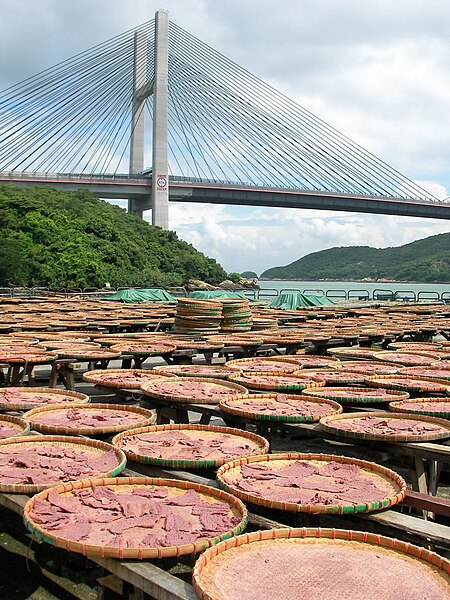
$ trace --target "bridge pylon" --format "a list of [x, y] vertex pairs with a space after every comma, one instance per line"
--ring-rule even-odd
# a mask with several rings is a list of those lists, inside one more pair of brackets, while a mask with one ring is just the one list
[[[134, 47], [133, 103], [132, 108], [129, 174], [133, 175], [143, 171], [144, 167], [145, 127], [145, 103], [147, 98], [153, 94], [152, 174], [151, 202], [152, 210], [152, 224], [167, 229], [169, 228], [168, 217], [169, 184], [168, 171], [168, 12], [161, 10], [155, 13], [155, 22], [154, 77], [152, 81], [147, 81], [147, 39], [145, 33], [140, 31], [135, 33]], [[143, 211], [141, 202], [129, 198], [128, 205], [128, 210], [142, 217]]]

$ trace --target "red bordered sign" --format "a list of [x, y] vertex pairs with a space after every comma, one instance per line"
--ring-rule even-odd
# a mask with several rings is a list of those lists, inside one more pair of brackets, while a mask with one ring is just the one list
[[157, 184], [156, 189], [160, 191], [164, 191], [167, 190], [167, 176], [165, 175], [157, 175], [157, 179], [156, 184]]

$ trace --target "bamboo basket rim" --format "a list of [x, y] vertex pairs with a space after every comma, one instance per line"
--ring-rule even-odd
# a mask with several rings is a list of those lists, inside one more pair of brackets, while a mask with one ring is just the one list
[[[91, 370], [83, 373], [82, 378], [84, 381], [105, 387], [108, 387], [116, 389], [140, 389], [141, 382], [137, 382], [133, 384], [127, 384], [127, 386], [119, 386], [110, 381], [102, 381], [101, 376], [103, 374], [124, 373], [122, 374], [131, 373], [142, 373], [149, 374], [149, 380], [153, 380], [159, 378], [156, 370], [150, 369], [136, 369], [132, 368], [130, 369], [101, 369]], [[171, 377], [171, 374], [167, 374], [166, 377]], [[100, 378], [96, 378], [99, 374]]]
[[238, 535], [244, 531], [248, 520], [248, 513], [244, 504], [236, 497], [224, 491], [207, 485], [181, 480], [165, 478], [144, 477], [114, 477], [96, 478], [57, 485], [51, 489], [59, 494], [69, 492], [75, 489], [84, 489], [88, 487], [113, 486], [128, 486], [132, 488], [149, 485], [155, 487], [180, 488], [186, 490], [193, 489], [199, 493], [226, 502], [232, 511], [237, 513], [241, 521], [232, 529], [218, 536], [210, 538], [203, 538], [190, 544], [141, 548], [126, 548], [114, 546], [104, 546], [75, 542], [49, 534], [44, 528], [34, 522], [30, 515], [36, 498], [45, 499], [51, 490], [44, 490], [29, 500], [25, 505], [23, 514], [26, 527], [37, 539], [68, 550], [88, 556], [95, 556], [124, 559], [148, 559], [172, 557], [198, 553], [222, 540]]
[[[149, 393], [148, 387], [151, 382], [148, 382], [141, 385], [140, 388], [144, 395], [159, 400], [192, 404], [205, 404], [218, 403], [220, 398], [214, 397], [208, 398], [207, 401], [203, 399], [192, 399], [189, 397], [180, 395], [154, 392]], [[210, 383], [222, 387], [226, 387], [240, 393], [248, 393], [247, 388], [238, 384], [220, 379], [209, 378], [205, 377], [178, 377], [176, 381], [185, 382], [188, 380], [203, 383]], [[176, 383], [175, 378], [162, 378], [157, 381], [160, 382]]]
[[[193, 587], [201, 600], [216, 600], [216, 596], [209, 593], [208, 588], [202, 580], [202, 572], [206, 565], [215, 559], [214, 558], [232, 548], [254, 544], [258, 546], [257, 542], [266, 541], [288, 540], [300, 543], [308, 538], [329, 540], [331, 544], [335, 541], [344, 542], [351, 544], [357, 542], [403, 554], [417, 559], [417, 568], [424, 568], [424, 563], [430, 563], [437, 571], [441, 571], [446, 581], [450, 570], [450, 560], [441, 556], [430, 550], [393, 538], [374, 533], [360, 531], [329, 528], [293, 528], [287, 527], [285, 528], [273, 529], [248, 533], [222, 541], [202, 553], [194, 565], [192, 576]], [[324, 584], [324, 594], [327, 589]]]
[[4, 437], [0, 438], [1, 439], [9, 439], [28, 434], [30, 430], [30, 423], [24, 418], [13, 415], [0, 414], [0, 422], [9, 423], [19, 426], [17, 433]]
[[[399, 474], [388, 468], [366, 460], [338, 455], [332, 455], [320, 453], [303, 453], [289, 452], [285, 453], [252, 456], [228, 462], [221, 466], [216, 473], [216, 478], [220, 487], [242, 499], [257, 505], [290, 512], [304, 512], [312, 514], [350, 514], [380, 510], [391, 506], [403, 500], [407, 490], [406, 482]], [[224, 474], [233, 469], [242, 465], [257, 462], [267, 462], [279, 460], [308, 461], [338, 462], [342, 464], [353, 464], [372, 473], [377, 473], [384, 481], [389, 480], [393, 491], [381, 500], [367, 503], [340, 505], [336, 504], [326, 505], [303, 504], [278, 500], [271, 500], [258, 497], [248, 492], [244, 492], [224, 479]], [[396, 485], [400, 490], [395, 490]]]
[[[240, 401], [248, 400], [257, 402], [277, 397], [280, 394], [272, 393], [268, 394], [250, 394], [242, 396], [237, 396], [224, 399], [219, 402], [219, 408], [223, 411], [238, 416], [256, 420], [282, 422], [315, 422], [322, 418], [318, 415], [286, 415], [266, 414], [258, 412], [253, 412], [239, 408], [239, 406], [229, 406]], [[339, 414], [343, 412], [343, 407], [338, 403], [332, 400], [324, 398], [316, 398], [311, 396], [300, 399], [313, 404], [328, 404], [333, 411], [331, 414]], [[281, 394], [290, 398], [298, 400], [299, 394]]]
[[[379, 412], [361, 413], [355, 412], [325, 417], [319, 421], [319, 425], [322, 430], [340, 437], [361, 439], [371, 441], [410, 442], [424, 442], [443, 439], [450, 437], [450, 423], [446, 420], [431, 416], [408, 414], [392, 412]], [[445, 428], [447, 433], [443, 432], [420, 434], [409, 434], [405, 433], [397, 434], [389, 434], [357, 432], [339, 429], [339, 427], [333, 426], [333, 423], [345, 420], [368, 418], [399, 419], [432, 423]]]
[[[32, 408], [36, 408], [40, 406], [45, 406], [45, 404], [39, 403], [40, 404], [32, 403], [31, 405], [25, 401], [13, 403], [2, 402], [3, 395], [12, 390], [17, 390], [26, 394], [38, 393], [60, 395], [72, 397], [77, 400], [78, 403], [86, 404], [90, 402], [90, 398], [88, 395], [81, 392], [77, 392], [72, 390], [63, 390], [55, 388], [35, 387], [8, 387], [0, 389], [0, 410], [29, 410]], [[67, 402], [68, 406], [72, 403]]]
[[142, 416], [141, 424], [132, 423], [133, 428], [137, 426], [142, 427], [153, 424], [156, 419], [156, 415], [150, 410], [139, 406], [118, 404], [102, 403], [81, 403], [79, 404], [59, 404], [37, 407], [28, 411], [23, 415], [25, 419], [29, 421], [35, 430], [43, 433], [53, 435], [83, 435], [85, 436], [118, 433], [127, 429], [131, 425], [124, 422], [120, 424], [101, 427], [89, 426], [72, 427], [52, 425], [41, 423], [33, 419], [36, 415], [40, 415], [53, 412], [77, 409], [90, 411], [95, 410], [102, 410], [129, 413], [134, 413]]
[[195, 424], [178, 424], [172, 424], [152, 425], [128, 430], [118, 434], [112, 439], [111, 443], [123, 450], [128, 459], [132, 461], [176, 468], [212, 468], [220, 466], [231, 460], [227, 458], [211, 460], [205, 459], [180, 459], [158, 458], [136, 453], [123, 448], [120, 444], [124, 438], [142, 433], [157, 433], [167, 431], [201, 431], [215, 433], [223, 433], [250, 440], [258, 444], [259, 448], [249, 454], [264, 454], [269, 452], [269, 442], [263, 437], [257, 434], [236, 428], [226, 426], [222, 426]]
[[[299, 372], [289, 372], [287, 373], [278, 371], [274, 372], [264, 371], [260, 372], [254, 371], [245, 371], [240, 372], [236, 372], [236, 375], [231, 375], [228, 379], [233, 382], [237, 383], [241, 385], [247, 383], [246, 387], [249, 389], [286, 392], [294, 390], [302, 391], [306, 389], [311, 389], [325, 387], [326, 381], [318, 376], [311, 376], [306, 373], [296, 374]], [[289, 378], [293, 380], [293, 383], [257, 382], [258, 377]], [[244, 381], [247, 379], [253, 379], [253, 381]], [[308, 379], [308, 382], [302, 381], [303, 380]]]
[[[433, 393], [445, 393], [450, 394], [450, 380], [420, 376], [402, 375], [398, 373], [393, 375], [383, 375], [375, 376], [373, 375], [365, 378], [365, 383], [371, 387], [378, 387], [387, 389], [424, 392]], [[434, 385], [436, 387], [432, 388], [418, 385], [414, 385], [415, 380], [419, 382], [423, 381]], [[412, 380], [412, 385], [405, 383], [395, 383], [403, 379], [408, 379]], [[392, 383], [388, 384], [390, 380]], [[385, 385], [383, 382], [386, 380]], [[391, 385], [396, 387], [390, 387]]]
[[[388, 396], [393, 396], [398, 398], [409, 399], [409, 393], [405, 391], [390, 389], [388, 394], [377, 396], [369, 396], [365, 397], [361, 396], [340, 396], [339, 394], [335, 394], [336, 391], [342, 391], [347, 389], [353, 392], [366, 391], [373, 388], [342, 386], [332, 386], [316, 389], [307, 389], [302, 392], [302, 394], [320, 397], [324, 397], [344, 403], [362, 403], [360, 404], [374, 403], [391, 402], [393, 398]], [[325, 394], [320, 393], [325, 391]]]
[[[8, 438], [5, 440], [0, 440], [0, 453], [1, 447], [13, 444], [44, 443], [55, 445], [75, 445], [84, 446], [92, 450], [101, 450], [107, 452], [114, 450], [117, 460], [117, 466], [111, 471], [104, 473], [100, 473], [95, 477], [112, 477], [119, 474], [126, 467], [126, 455], [117, 448], [106, 442], [89, 438], [85, 438], [73, 436], [45, 435], [31, 435], [18, 438]], [[59, 484], [59, 481], [51, 483], [33, 484], [2, 484], [0, 476], [0, 492], [7, 493], [16, 493], [25, 494], [36, 493]]]
[[[446, 419], [450, 418], [450, 398], [446, 397], [434, 397], [428, 398], [420, 398], [408, 399], [402, 402], [391, 402], [388, 406], [389, 410], [395, 413], [408, 414], [416, 414], [439, 417], [440, 418]], [[418, 404], [425, 403], [430, 405], [429, 409], [424, 408], [420, 409], [401, 407], [405, 403], [411, 403]], [[439, 404], [443, 405], [442, 409], [446, 403], [448, 406], [448, 410], [432, 410], [432, 406], [434, 405], [438, 406]]]

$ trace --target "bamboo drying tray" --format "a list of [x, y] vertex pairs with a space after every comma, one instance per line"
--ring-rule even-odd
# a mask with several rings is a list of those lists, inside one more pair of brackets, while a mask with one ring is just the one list
[[359, 404], [364, 404], [386, 402], [390, 402], [398, 400], [404, 400], [409, 398], [409, 393], [398, 390], [389, 390], [389, 393], [377, 395], [365, 395], [366, 392], [373, 392], [373, 388], [357, 387], [330, 387], [332, 386], [319, 389], [306, 389], [301, 393], [305, 395], [331, 399], [340, 403]]
[[298, 371], [293, 373], [267, 372], [256, 372], [244, 371], [229, 377], [230, 381], [244, 386], [249, 389], [269, 391], [292, 392], [301, 392], [306, 389], [324, 387], [326, 382], [325, 379]]
[[[424, 442], [445, 439], [450, 437], [450, 424], [447, 420], [429, 416], [408, 414], [408, 415], [385, 412], [366, 412], [360, 413], [356, 412], [325, 417], [320, 420], [320, 428], [327, 432], [331, 433], [340, 437], [375, 441], [398, 442]], [[386, 421], [393, 420], [407, 420], [413, 423], [425, 423], [433, 424], [439, 427], [441, 431], [430, 432], [421, 434], [405, 433], [392, 434], [390, 433], [370, 433], [348, 430], [344, 430], [338, 426], [341, 421], [355, 421], [371, 419], [378, 418]]]
[[[194, 424], [163, 424], [129, 430], [115, 436], [112, 441], [112, 444], [123, 450], [129, 460], [142, 463], [146, 463], [175, 468], [212, 468], [220, 466], [231, 460], [231, 458], [213, 459], [187, 459], [159, 458], [131, 451], [126, 448], [126, 438], [136, 435], [149, 433], [157, 434], [169, 431], [178, 431], [189, 435], [189, 433], [198, 432], [214, 440], [214, 434], [225, 434], [231, 437], [243, 439], [254, 444], [254, 449], [249, 451], [249, 454], [264, 454], [269, 452], [269, 442], [264, 438], [256, 434], [239, 429], [222, 426], [218, 426]], [[193, 439], [197, 438], [194, 433]], [[169, 452], [172, 447], [168, 447]]]
[[[82, 435], [86, 436], [111, 434], [125, 431], [131, 427], [145, 427], [153, 424], [156, 419], [156, 415], [148, 409], [142, 408], [138, 406], [114, 404], [93, 403], [95, 404], [54, 405], [39, 407], [31, 410], [24, 414], [24, 418], [30, 422], [34, 430], [38, 431], [45, 434], [66, 435]], [[75, 422], [71, 423], [67, 418], [68, 425], [49, 425], [39, 419], [53, 413], [66, 413], [73, 410], [89, 413], [98, 410], [119, 413], [123, 413], [120, 424], [103, 426], [86, 426], [88, 425], [77, 426]], [[139, 416], [140, 421], [127, 422], [127, 413]]]
[[[88, 556], [95, 556], [124, 559], [149, 559], [175, 557], [182, 555], [199, 553], [222, 540], [238, 535], [245, 529], [248, 520], [247, 511], [244, 505], [240, 500], [225, 492], [209, 486], [193, 483], [187, 481], [158, 478], [132, 477], [119, 477], [102, 479], [86, 480], [56, 486], [50, 490], [46, 490], [30, 499], [24, 507], [24, 519], [26, 527], [38, 540], [43, 541], [58, 547]], [[229, 531], [224, 532], [220, 535], [209, 538], [203, 538], [188, 544], [173, 546], [155, 546], [128, 548], [130, 547], [97, 545], [65, 539], [50, 532], [33, 520], [32, 512], [37, 499], [44, 501], [52, 490], [60, 495], [69, 496], [73, 490], [101, 487], [115, 488], [121, 491], [130, 491], [147, 486], [154, 488], [166, 488], [170, 496], [177, 496], [181, 491], [194, 490], [203, 496], [207, 502], [228, 504], [231, 512], [240, 519], [239, 524]]]
[[[402, 477], [393, 471], [383, 466], [367, 461], [343, 456], [305, 453], [287, 453], [283, 454], [268, 454], [260, 456], [253, 456], [232, 461], [225, 464], [217, 471], [216, 477], [220, 487], [240, 498], [244, 501], [274, 509], [292, 512], [347, 514], [375, 511], [389, 507], [399, 502], [404, 498], [407, 488], [406, 483]], [[298, 461], [312, 462], [317, 464], [334, 462], [344, 464], [349, 464], [358, 466], [370, 480], [387, 482], [392, 491], [380, 501], [370, 501], [366, 503], [352, 504], [324, 504], [298, 503], [286, 501], [280, 499], [257, 496], [249, 492], [244, 491], [231, 482], [234, 477], [239, 478], [241, 465], [253, 463], [264, 463], [273, 461], [287, 465]], [[264, 481], [260, 489], [264, 494]]]
[[402, 402], [393, 402], [389, 404], [389, 410], [400, 413], [412, 413], [450, 419], [450, 398], [438, 397], [432, 398], [426, 397], [424, 398], [419, 398], [409, 399]]
[[[30, 428], [30, 424], [25, 419], [15, 416], [2, 414], [0, 417], [0, 439], [9, 439], [18, 436], [25, 435], [29, 432]], [[5, 436], [2, 433], [2, 426], [11, 427], [15, 432]]]
[[[147, 380], [151, 380], [161, 378], [161, 374], [155, 370], [151, 369], [98, 369], [85, 372], [82, 376], [83, 380], [104, 387], [119, 389], [139, 389], [144, 380], [139, 376], [144, 376]], [[116, 375], [131, 375], [135, 374], [138, 376], [135, 382], [126, 382], [126, 384], [120, 385], [120, 379], [119, 382], [109, 380], [105, 380], [105, 376]], [[172, 373], [167, 373], [164, 377], [169, 377], [173, 376]]]
[[[88, 395], [80, 392], [65, 390], [61, 390], [53, 388], [29, 387], [9, 387], [5, 388], [0, 388], [0, 410], [27, 410], [41, 406], [46, 404], [31, 402], [26, 400], [27, 396], [31, 397], [34, 394], [41, 394], [50, 395], [56, 399], [55, 403], [66, 402], [63, 398], [68, 398], [67, 402], [80, 403], [88, 403], [90, 399]], [[24, 397], [14, 402], [7, 402], [6, 399], [12, 393], [15, 395], [19, 394]]]
[[429, 378], [420, 376], [410, 376], [399, 373], [395, 375], [373, 376], [365, 378], [365, 384], [371, 387], [376, 387], [394, 390], [399, 390], [414, 393], [427, 393], [450, 394], [450, 381], [433, 378]]
[[[217, 404], [222, 396], [218, 392], [219, 389], [227, 388], [232, 392], [244, 394], [249, 391], [243, 386], [218, 379], [195, 377], [184, 377], [182, 378], [163, 378], [142, 384], [140, 388], [145, 396], [169, 402], [177, 402], [189, 404]], [[181, 391], [163, 391], [164, 383], [179, 385], [181, 390], [184, 382], [192, 382], [197, 383], [197, 387], [205, 386], [213, 391], [217, 389], [218, 396], [213, 395], [207, 398], [195, 398], [195, 396], [187, 395]]]
[[[338, 529], [318, 528], [283, 528], [253, 532], [228, 539], [208, 549], [198, 558], [193, 571], [193, 586], [201, 600], [246, 600], [251, 592], [253, 597], [264, 598], [293, 597], [334, 598], [341, 600], [397, 600], [401, 598], [416, 598], [418, 581], [421, 586], [421, 597], [428, 597], [429, 592], [437, 600], [444, 600], [448, 597], [450, 584], [450, 561], [427, 549], [374, 533]], [[286, 572], [286, 562], [290, 554], [289, 573]], [[281, 562], [277, 564], [277, 553]]]
[[[344, 410], [341, 405], [334, 401], [326, 399], [321, 399], [310, 397], [303, 397], [300, 399], [298, 395], [294, 394], [290, 395], [278, 394], [247, 394], [249, 395], [231, 397], [220, 401], [219, 406], [222, 411], [240, 417], [263, 421], [286, 422], [294, 423], [303, 422], [315, 422], [325, 415], [311, 414], [297, 415], [265, 413], [258, 410], [260, 404], [268, 401], [273, 402], [273, 406], [276, 407], [278, 396], [283, 396], [295, 401], [307, 402], [310, 406], [313, 413], [315, 405], [324, 404], [328, 406], [329, 411], [327, 415], [340, 413]], [[243, 409], [239, 406], [244, 402], [251, 402], [255, 407], [254, 411], [247, 408]]]
[[[32, 435], [19, 438], [8, 439], [0, 441], [0, 454], [21, 446], [31, 452], [38, 447], [39, 444], [44, 444], [52, 448], [64, 447], [72, 449], [81, 449], [93, 456], [109, 453], [113, 449], [116, 456], [117, 464], [114, 468], [106, 472], [96, 474], [96, 477], [112, 477], [117, 475], [126, 467], [126, 456], [122, 451], [108, 443], [102, 441], [85, 438], [70, 436]], [[2, 475], [0, 473], [0, 492], [27, 494], [39, 492], [47, 488], [60, 483], [60, 479], [56, 478], [53, 482], [38, 483], [40, 482], [17, 484], [3, 483], [1, 479]]]

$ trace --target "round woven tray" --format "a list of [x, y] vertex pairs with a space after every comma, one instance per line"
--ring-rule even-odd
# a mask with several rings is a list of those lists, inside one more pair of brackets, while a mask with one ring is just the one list
[[426, 366], [437, 360], [437, 357], [433, 354], [423, 353], [417, 354], [412, 351], [379, 351], [376, 356], [376, 360], [385, 361], [397, 364], [401, 364], [407, 366]]
[[340, 403], [361, 404], [388, 402], [404, 400], [410, 397], [408, 393], [398, 390], [389, 390], [389, 393], [373, 394], [374, 388], [356, 387], [343, 387], [327, 387], [319, 389], [307, 389], [302, 392], [303, 395], [325, 398], [336, 401]]
[[[105, 442], [86, 438], [78, 438], [73, 436], [31, 435], [18, 438], [8, 439], [0, 441], [0, 457], [4, 454], [20, 448], [32, 454], [41, 443], [54, 450], [62, 447], [70, 449], [83, 451], [92, 457], [104, 454], [105, 456], [111, 452], [114, 452], [116, 465], [105, 472], [95, 473], [95, 477], [109, 477], [117, 475], [125, 468], [126, 462], [126, 456], [122, 451]], [[0, 473], [0, 492], [5, 492], [26, 494], [35, 493], [62, 482], [56, 473], [53, 481], [35, 481], [32, 483], [5, 483], [2, 479], [5, 473]], [[34, 473], [34, 478], [38, 478]], [[24, 468], [24, 477], [26, 477], [25, 472]]]
[[[220, 541], [242, 533], [247, 523], [247, 510], [241, 501], [227, 493], [209, 486], [184, 481], [159, 478], [121, 477], [75, 482], [56, 486], [50, 490], [46, 490], [30, 499], [24, 507], [24, 517], [25, 525], [37, 539], [68, 550], [90, 556], [109, 557], [123, 559], [148, 559], [172, 557], [189, 554], [199, 553]], [[143, 545], [136, 547], [126, 547], [114, 545], [96, 544], [91, 544], [87, 541], [75, 541], [67, 539], [47, 530], [36, 522], [33, 513], [35, 502], [46, 501], [50, 493], [56, 493], [61, 496], [70, 498], [75, 490], [94, 488], [116, 489], [119, 493], [132, 492], [138, 489], [165, 489], [170, 497], [178, 496], [190, 490], [196, 491], [207, 503], [228, 504], [231, 515], [239, 521], [235, 527], [218, 535], [198, 539], [192, 534], [193, 542], [180, 545]], [[147, 515], [149, 534], [152, 530], [151, 521], [152, 514]], [[150, 499], [149, 503], [154, 503], [155, 499]]]
[[373, 348], [364, 348], [352, 346], [350, 347], [344, 347], [330, 348], [326, 351], [333, 356], [343, 359], [374, 360], [378, 360], [378, 355], [381, 350], [377, 350]]
[[339, 363], [343, 371], [348, 372], [361, 373], [367, 376], [372, 373], [378, 375], [389, 375], [398, 373], [402, 369], [402, 365], [394, 365], [393, 363], [389, 363], [378, 361], [360, 360], [358, 361], [343, 361]]
[[137, 356], [157, 356], [174, 352], [176, 350], [176, 346], [172, 344], [148, 344], [136, 342], [134, 343], [128, 343], [114, 344], [110, 346], [110, 351], [117, 352], [120, 354], [131, 354]]
[[389, 410], [400, 413], [412, 413], [450, 419], [450, 398], [445, 398], [441, 397], [439, 398], [417, 398], [411, 399], [401, 402], [393, 402], [389, 404]]
[[[99, 369], [85, 372], [82, 377], [84, 381], [92, 383], [104, 387], [119, 389], [140, 389], [141, 384], [145, 381], [161, 378], [161, 374], [155, 370], [145, 369]], [[120, 379], [117, 381], [106, 379], [110, 376], [115, 374], [119, 377], [122, 375], [133, 378], [127, 381], [122, 381], [122, 385]], [[173, 376], [172, 373], [167, 373], [164, 377], [169, 377]]]
[[[8, 387], [6, 388], [0, 388], [0, 410], [27, 410], [48, 404], [48, 400], [39, 403], [30, 401], [30, 399], [33, 395], [42, 394], [49, 395], [53, 398], [55, 404], [63, 402], [84, 403], [89, 403], [89, 396], [83, 393], [65, 390], [61, 390], [53, 388], [29, 387]], [[11, 401], [6, 401], [8, 397]]]
[[12, 352], [0, 352], [0, 362], [10, 364], [21, 364], [25, 363], [32, 364], [43, 364], [51, 362], [58, 358], [59, 354], [42, 351], [43, 352], [17, 353], [10, 351]]
[[[340, 386], [358, 385], [360, 386], [364, 384], [365, 376], [363, 373], [353, 372], [347, 372], [343, 367], [335, 370], [327, 369], [308, 369], [307, 372], [312, 376], [323, 379], [325, 381], [325, 385], [330, 386]], [[305, 373], [304, 369], [294, 373], [296, 374]]]
[[196, 561], [193, 572], [193, 584], [197, 594], [203, 600], [247, 600], [251, 598], [306, 598], [315, 600], [329, 598], [340, 600], [390, 600], [428, 598], [443, 600], [448, 598], [450, 582], [450, 561], [427, 549], [374, 533], [336, 529], [312, 528], [284, 528], [252, 532], [223, 541], [205, 551]]
[[[293, 358], [297, 364], [301, 365], [302, 369], [307, 369], [328, 368], [333, 369], [342, 367], [340, 363], [337, 358], [330, 356], [300, 355], [294, 355]], [[290, 360], [287, 357], [286, 360]]]
[[433, 393], [446, 394], [450, 393], [450, 381], [418, 376], [411, 377], [400, 374], [395, 375], [375, 376], [367, 377], [365, 380], [366, 386], [382, 388], [393, 390], [399, 390], [414, 393]]
[[279, 361], [257, 357], [255, 358], [247, 358], [231, 360], [226, 363], [227, 368], [229, 368], [235, 371], [248, 371], [262, 373], [260, 372], [287, 373], [298, 370], [298, 364], [286, 361]]
[[156, 367], [151, 371], [156, 374], [166, 377], [171, 375], [175, 375], [181, 377], [204, 377], [216, 379], [226, 379], [231, 375], [236, 374], [236, 371], [233, 370], [224, 365], [192, 364], [185, 365], [175, 365]]
[[[325, 431], [341, 437], [368, 440], [394, 442], [422, 442], [450, 438], [450, 424], [447, 420], [425, 415], [408, 415], [385, 412], [356, 413], [356, 412], [326, 417], [320, 420], [320, 427]], [[339, 423], [346, 422], [365, 422], [372, 419], [381, 419], [386, 422], [399, 420], [411, 422], [411, 426], [422, 424], [439, 427], [437, 431], [430, 431], [423, 433], [417, 434], [405, 432], [395, 433], [380, 433], [345, 430], [339, 427]]]
[[[145, 427], [153, 424], [156, 419], [156, 415], [150, 410], [136, 406], [129, 406], [117, 404], [111, 404], [96, 403], [92, 404], [58, 405], [45, 406], [33, 409], [24, 414], [24, 418], [30, 422], [34, 430], [47, 434], [64, 435], [102, 435], [122, 432], [132, 427]], [[98, 426], [77, 425], [77, 421], [71, 420], [67, 417], [67, 412], [76, 410], [79, 414], [84, 412], [87, 414], [97, 411], [110, 411], [117, 414], [121, 412], [121, 420], [119, 424], [102, 426], [100, 420]], [[54, 415], [58, 412], [62, 417], [67, 419], [67, 425], [53, 425], [42, 422], [42, 417]], [[127, 414], [135, 417], [139, 417], [139, 421], [133, 420], [127, 420]]]
[[[176, 378], [176, 383], [180, 390], [164, 391], [163, 387], [165, 383], [175, 384], [175, 378], [162, 378], [156, 381], [150, 381], [141, 385], [141, 389], [144, 395], [157, 399], [169, 402], [177, 402], [189, 404], [217, 404], [223, 396], [220, 392], [226, 388], [230, 390], [230, 394], [235, 393], [245, 394], [249, 391], [243, 386], [218, 379], [197, 377], [184, 377], [182, 378]], [[184, 382], [191, 382], [195, 384], [197, 389], [203, 386], [210, 390], [211, 396], [204, 398], [197, 398], [182, 391]]]
[[119, 358], [121, 354], [120, 351], [106, 350], [99, 348], [101, 349], [85, 350], [78, 350], [62, 349], [57, 351], [58, 358], [67, 358], [82, 361], [86, 361], [109, 360]]
[[[321, 417], [342, 412], [342, 406], [331, 400], [325, 399], [307, 398], [305, 397], [300, 399], [298, 395], [272, 394], [247, 394], [249, 395], [231, 397], [220, 401], [219, 406], [222, 411], [241, 417], [251, 419], [264, 421], [287, 422], [313, 422], [318, 421]], [[260, 406], [266, 406], [268, 402], [276, 411], [277, 403], [279, 406], [282, 400], [276, 401], [280, 396], [302, 404], [307, 402], [308, 406], [308, 413], [300, 414], [296, 411], [291, 414], [276, 414], [269, 412], [263, 412], [265, 409]], [[250, 403], [254, 405], [254, 411], [247, 407], [244, 409], [240, 406], [244, 403]], [[323, 407], [325, 405], [327, 410], [324, 414], [323, 409], [315, 411], [319, 406]]]
[[[274, 509], [293, 512], [348, 514], [380, 510], [398, 503], [404, 498], [407, 488], [406, 483], [402, 477], [393, 471], [385, 467], [368, 461], [342, 456], [305, 453], [287, 453], [283, 454], [269, 454], [258, 456], [253, 456], [228, 462], [218, 469], [216, 477], [220, 487], [240, 498], [244, 501]], [[281, 499], [281, 486], [278, 482], [281, 478], [277, 477], [277, 485], [280, 489], [278, 497], [269, 497], [267, 490], [267, 476], [262, 480], [258, 496], [250, 491], [245, 491], [238, 486], [242, 480], [241, 466], [253, 463], [259, 463], [270, 468], [267, 464], [273, 461], [274, 469], [278, 466], [289, 466], [295, 463], [302, 462], [308, 463], [318, 467], [323, 467], [330, 463], [357, 466], [367, 481], [381, 485], [387, 490], [383, 499], [364, 502], [360, 501], [356, 503], [348, 501], [340, 502], [333, 502], [327, 499], [325, 503], [321, 503], [319, 498], [318, 503], [288, 501]], [[313, 487], [308, 489], [308, 493], [324, 494]], [[302, 492], [303, 484], [300, 479], [298, 486], [298, 493]]]
[[428, 366], [426, 367], [408, 367], [400, 369], [396, 374], [401, 376], [424, 377], [434, 379], [447, 380], [450, 387], [450, 370], [446, 369], [442, 369], [437, 366]]
[[244, 386], [249, 389], [271, 391], [301, 392], [306, 389], [321, 387], [325, 386], [326, 381], [318, 376], [311, 376], [305, 373], [299, 371], [295, 373], [243, 372], [229, 377], [230, 381]]
[[7, 439], [18, 436], [25, 435], [29, 432], [30, 428], [30, 424], [26, 420], [19, 417], [8, 415], [0, 415], [0, 439]]
[[[176, 468], [212, 468], [220, 466], [235, 457], [230, 456], [212, 460], [207, 458], [201, 459], [177, 459], [160, 457], [160, 458], [134, 452], [126, 448], [126, 439], [132, 436], [149, 433], [158, 434], [169, 431], [181, 432], [188, 435], [190, 432], [194, 433], [192, 440], [198, 439], [194, 432], [198, 432], [212, 443], [216, 434], [225, 434], [231, 437], [247, 443], [251, 442], [253, 449], [249, 449], [248, 454], [264, 454], [269, 452], [269, 442], [264, 438], [251, 432], [246, 431], [229, 427], [193, 424], [164, 424], [130, 430], [126, 431], [115, 436], [111, 443], [124, 451], [128, 459], [136, 462], [153, 464], [161, 466], [166, 466]], [[172, 445], [167, 447], [168, 452], [172, 451]]]

